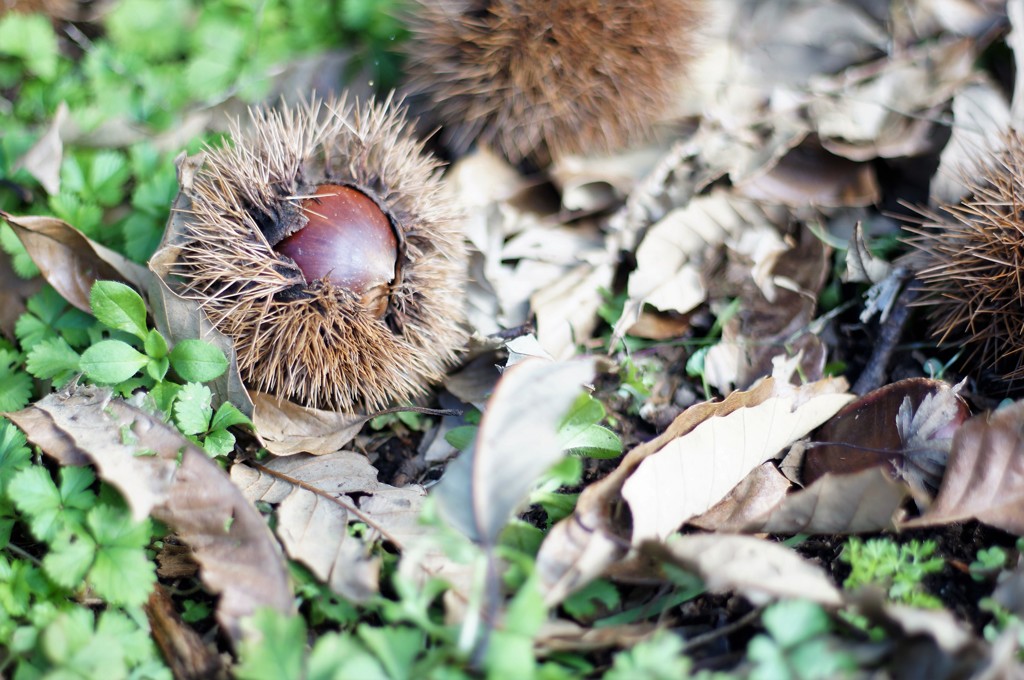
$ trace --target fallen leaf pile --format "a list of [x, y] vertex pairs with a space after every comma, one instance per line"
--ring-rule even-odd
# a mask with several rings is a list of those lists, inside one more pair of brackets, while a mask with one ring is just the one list
[[[899, 234], [898, 205], [960, 199], [969, 162], [1000, 141], [999, 130], [1022, 122], [1024, 4], [1015, 0], [903, 0], [896, 2], [730, 0], [708, 10], [703, 60], [677, 103], [678, 117], [650, 146], [603, 158], [557, 157], [548, 171], [527, 176], [485, 147], [456, 159], [446, 171], [447, 188], [461, 203], [470, 256], [466, 309], [472, 337], [462, 364], [438, 390], [441, 412], [421, 426], [375, 424], [396, 414], [316, 411], [245, 388], [228, 339], [214, 331], [198, 306], [180, 297], [165, 262], [176, 246], [173, 229], [145, 270], [55, 218], [2, 214], [46, 280], [71, 304], [88, 313], [90, 286], [101, 278], [125, 282], [143, 295], [156, 326], [172, 341], [199, 336], [223, 348], [232, 368], [211, 386], [218, 402], [230, 401], [254, 421], [225, 470], [156, 414], [102, 389], [76, 384], [7, 415], [48, 458], [63, 466], [90, 465], [123, 495], [134, 518], [155, 517], [187, 546], [204, 587], [218, 596], [217, 621], [235, 642], [247, 635], [240, 621], [265, 606], [289, 613], [295, 604], [285, 555], [350, 603], [378, 598], [390, 556], [410, 582], [447, 581], [446, 613], [478, 655], [511, 614], [501, 575], [512, 568], [503, 549], [509, 524], [521, 518], [541, 529], [532, 579], [549, 617], [529, 644], [549, 651], [629, 646], [654, 634], [654, 626], [626, 620], [598, 628], [566, 612], [570, 597], [596, 585], [676, 587], [672, 574], [681, 570], [700, 578], [700, 592], [740, 595], [756, 609], [795, 597], [848, 613], [891, 634], [873, 653], [909, 665], [935, 655], [964, 673], [1020, 673], [1017, 640], [986, 640], [947, 612], [904, 608], [872, 592], [847, 592], [824, 561], [780, 544], [786, 537], [895, 533], [975, 521], [1017, 536], [1024, 535], [1024, 400], [1005, 404], [972, 392], [974, 375], [957, 384], [925, 377], [920, 363], [865, 395], [850, 390], [900, 289], [894, 268], [869, 247]], [[621, 459], [584, 463], [575, 504], [548, 527], [537, 487], [574, 446], [562, 431], [567, 413], [584, 393], [609, 407], [604, 452], [628, 444]], [[20, 162], [46, 186], [55, 183], [62, 147], [58, 122]], [[983, 62], [987, 48], [1004, 39], [1018, 61], [1012, 102]], [[1024, 579], [1019, 565], [994, 595], [1006, 610], [1024, 617]], [[0, 328], [7, 335], [27, 294], [0, 284]], [[202, 157], [180, 158], [176, 216], [187, 210], [190, 182]], [[650, 380], [633, 409], [621, 384], [639, 366]], [[401, 448], [399, 474], [383, 475], [387, 444]], [[829, 293], [849, 298], [823, 305]]]

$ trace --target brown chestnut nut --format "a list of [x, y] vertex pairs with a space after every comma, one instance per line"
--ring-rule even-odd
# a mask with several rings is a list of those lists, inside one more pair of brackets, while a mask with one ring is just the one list
[[317, 187], [315, 195], [302, 201], [302, 211], [308, 221], [306, 225], [277, 244], [274, 250], [294, 260], [308, 282], [325, 278], [332, 284], [361, 296], [364, 304], [380, 316], [385, 312], [387, 304], [386, 286], [394, 280], [397, 258], [397, 241], [391, 223], [376, 203], [360, 191], [340, 185], [326, 184]]

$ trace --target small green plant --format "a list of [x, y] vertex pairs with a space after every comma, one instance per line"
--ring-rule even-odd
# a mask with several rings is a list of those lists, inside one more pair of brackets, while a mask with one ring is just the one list
[[841, 677], [857, 668], [856, 660], [849, 653], [838, 650], [829, 635], [831, 624], [828, 614], [818, 604], [801, 600], [790, 600], [777, 603], [765, 609], [762, 615], [762, 622], [768, 634], [755, 636], [748, 645], [747, 654], [753, 668], [749, 676], [753, 680], [805, 680]]
[[992, 547], [979, 549], [976, 555], [976, 559], [969, 566], [969, 570], [973, 579], [977, 581], [982, 581], [995, 576], [1006, 566], [1008, 556], [1006, 551], [997, 545]]
[[850, 589], [873, 585], [884, 588], [891, 600], [913, 606], [932, 608], [941, 607], [941, 601], [924, 590], [923, 579], [930, 574], [937, 574], [944, 568], [944, 559], [934, 556], [937, 547], [934, 541], [910, 541], [901, 545], [884, 538], [863, 540], [851, 537], [840, 556], [842, 561], [850, 565], [852, 574], [844, 581], [844, 587]]

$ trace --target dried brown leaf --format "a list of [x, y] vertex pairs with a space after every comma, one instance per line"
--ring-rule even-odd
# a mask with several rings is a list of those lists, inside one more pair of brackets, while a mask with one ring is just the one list
[[893, 480], [879, 468], [871, 468], [850, 474], [839, 475], [827, 474], [808, 487], [787, 496], [775, 507], [738, 529], [746, 533], [807, 534], [852, 534], [893, 530], [901, 506], [909, 493], [906, 486]]
[[961, 426], [954, 437], [945, 474], [941, 486], [933, 504], [922, 516], [904, 523], [906, 527], [930, 526], [974, 519], [1018, 535], [1024, 534], [1024, 435], [1021, 428], [1024, 423], [1024, 401], [1019, 401], [1000, 409], [972, 418]]
[[849, 69], [834, 77], [812, 79], [811, 86], [815, 95], [810, 101], [809, 114], [825, 148], [838, 155], [857, 161], [867, 161], [877, 157], [887, 158], [918, 155], [930, 150], [934, 116], [971, 77], [978, 44], [975, 39], [947, 38], [941, 40], [922, 42], [898, 55], [886, 54], [883, 58]]
[[683, 207], [674, 210], [652, 225], [636, 252], [637, 266], [630, 276], [627, 290], [628, 298], [622, 316], [614, 329], [618, 338], [637, 320], [642, 307], [647, 304], [662, 311], [689, 312], [705, 300], [706, 292], [701, 270], [709, 255], [729, 240], [756, 226], [770, 226], [774, 222], [765, 211], [752, 202], [736, 198], [722, 190], [696, 198]]
[[15, 338], [14, 329], [17, 320], [26, 309], [25, 301], [42, 287], [43, 281], [39, 276], [28, 280], [20, 278], [14, 271], [11, 258], [4, 252], [0, 257], [0, 334], [12, 340]]
[[240, 620], [262, 607], [272, 607], [287, 614], [294, 607], [287, 568], [277, 544], [262, 517], [215, 462], [171, 426], [115, 397], [107, 390], [83, 386], [67, 393], [51, 394], [31, 406], [7, 416], [26, 432], [28, 439], [63, 464], [78, 465], [94, 461], [101, 476], [118, 487], [137, 516], [142, 508], [151, 508], [151, 515], [170, 527], [193, 549], [203, 583], [213, 592], [221, 595], [217, 608], [217, 619], [235, 642], [242, 636]]
[[[720, 419], [777, 398], [779, 394], [793, 394], [794, 388], [766, 379], [747, 392], [733, 392], [722, 402], [696, 404], [680, 414], [661, 435], [630, 450], [612, 473], [585, 488], [578, 499], [575, 514], [554, 525], [542, 544], [537, 559], [537, 567], [546, 601], [550, 604], [556, 603], [597, 576], [626, 553], [631, 542], [631, 534], [625, 511], [622, 494], [623, 487], [643, 462], [709, 420]], [[840, 391], [846, 388], [843, 380], [828, 380], [808, 387], [812, 390]], [[755, 436], [763, 438], [763, 431]]]
[[705, 512], [721, 500], [754, 469], [815, 428], [854, 398], [845, 391], [846, 381], [827, 379], [798, 388], [770, 380], [775, 389], [764, 399], [753, 399], [728, 415], [707, 418], [683, 436], [670, 442], [654, 454], [644, 459], [623, 486], [621, 495], [629, 504], [633, 519], [632, 542], [636, 544], [647, 539], [665, 539], [689, 519]]
[[804, 143], [789, 152], [768, 172], [754, 176], [737, 186], [738, 192], [748, 198], [769, 203], [779, 203], [797, 208], [809, 205], [829, 207], [866, 206], [875, 204], [882, 196], [874, 168], [869, 163], [858, 163], [829, 153], [816, 144]]
[[969, 415], [968, 407], [958, 393], [959, 389], [944, 382], [922, 378], [911, 378], [885, 386], [862, 397], [842, 410], [815, 434], [816, 445], [808, 450], [804, 459], [802, 481], [808, 485], [826, 473], [845, 473], [882, 465], [899, 479], [906, 479], [912, 488], [927, 498], [940, 482], [955, 431]]
[[0, 216], [8, 222], [45, 279], [70, 303], [83, 311], [90, 312], [89, 296], [93, 282], [101, 279], [125, 282], [139, 291], [148, 291], [152, 276], [149, 271], [112, 250], [93, 241], [67, 223], [52, 217], [28, 216], [16, 216], [0, 211]]
[[[734, 386], [744, 390], [763, 376], [772, 374], [774, 362], [796, 357], [803, 380], [816, 380], [822, 377], [825, 361], [825, 349], [819, 338], [808, 330], [816, 308], [816, 302], [829, 272], [830, 250], [804, 226], [800, 229], [798, 242], [785, 244], [772, 228], [757, 236], [748, 232], [730, 247], [730, 259], [743, 274], [740, 290], [740, 309], [723, 326], [722, 340], [709, 350], [705, 364], [707, 381], [725, 393]], [[758, 251], [769, 250], [767, 256]]]
[[14, 169], [23, 168], [37, 179], [48, 195], [54, 196], [60, 192], [60, 173], [63, 157], [63, 144], [60, 132], [61, 127], [68, 114], [68, 108], [66, 103], [62, 101], [58, 106], [53, 120], [47, 130], [31, 148], [15, 164]]
[[302, 453], [321, 455], [337, 451], [353, 440], [370, 416], [320, 410], [306, 407], [259, 392], [250, 392], [253, 403], [253, 420], [257, 433], [267, 450], [278, 457]]
[[420, 530], [418, 516], [426, 493], [419, 485], [398, 488], [377, 482], [377, 471], [362, 454], [349, 451], [338, 451], [324, 456], [299, 455], [274, 459], [263, 464], [238, 464], [231, 469], [231, 478], [249, 500], [279, 504], [276, 532], [291, 557], [306, 564], [316, 576], [338, 593], [353, 601], [363, 601], [377, 592], [380, 560], [369, 557], [369, 544], [349, 535], [346, 525], [354, 520], [364, 522], [379, 535], [402, 549]]
[[721, 501], [703, 514], [690, 520], [690, 524], [708, 530], [723, 532], [738, 532], [755, 520], [767, 514], [783, 501], [792, 485], [779, 471], [773, 462], [766, 462], [756, 468]]
[[790, 548], [759, 538], [726, 534], [693, 534], [673, 537], [665, 543], [651, 541], [641, 545], [640, 553], [661, 562], [674, 564], [699, 576], [710, 591], [719, 593], [738, 592], [756, 605], [762, 605], [774, 600], [785, 598], [803, 598], [828, 606], [837, 606], [842, 603], [842, 595], [822, 568], [807, 561]]
[[196, 631], [184, 623], [176, 610], [176, 606], [164, 587], [158, 584], [144, 607], [154, 642], [160, 650], [163, 658], [171, 669], [173, 676], [176, 680], [201, 680], [226, 678], [227, 674], [223, 661], [211, 646], [205, 645]]

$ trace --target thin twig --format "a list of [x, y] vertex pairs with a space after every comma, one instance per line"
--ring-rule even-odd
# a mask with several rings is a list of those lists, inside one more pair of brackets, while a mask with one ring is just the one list
[[891, 358], [902, 334], [911, 312], [911, 305], [918, 294], [914, 288], [907, 285], [899, 295], [890, 315], [880, 328], [879, 337], [869, 360], [853, 387], [852, 392], [858, 395], [863, 395], [879, 387], [883, 384]]
[[340, 506], [354, 515], [361, 521], [380, 534], [390, 540], [390, 532], [385, 531], [383, 527], [354, 505], [317, 487], [290, 476], [274, 470], [253, 461], [246, 463], [263, 473], [291, 484], [320, 496]]
[[764, 608], [763, 606], [755, 609], [733, 622], [716, 629], [689, 639], [684, 643], [682, 651], [685, 653], [697, 647], [703, 646], [719, 638], [730, 634], [745, 627], [750, 624], [761, 615]]

